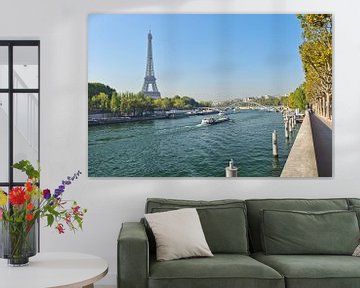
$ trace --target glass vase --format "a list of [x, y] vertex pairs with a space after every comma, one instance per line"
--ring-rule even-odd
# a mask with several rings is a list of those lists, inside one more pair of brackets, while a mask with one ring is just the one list
[[1, 230], [0, 257], [8, 260], [8, 266], [23, 266], [28, 265], [29, 257], [36, 255], [37, 250], [36, 223], [30, 227], [28, 222], [13, 222], [1, 221]]

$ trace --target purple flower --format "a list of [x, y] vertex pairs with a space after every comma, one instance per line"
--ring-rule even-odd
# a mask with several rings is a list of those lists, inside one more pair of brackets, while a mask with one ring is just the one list
[[50, 198], [51, 197], [51, 193], [49, 189], [44, 189], [43, 192], [43, 196], [46, 200]]
[[67, 180], [62, 180], [61, 185], [59, 185], [57, 189], [55, 189], [54, 193], [54, 197], [59, 200], [61, 194], [65, 191], [66, 185], [70, 185], [74, 180], [78, 179], [78, 176], [83, 173], [82, 172], [78, 170], [78, 172], [74, 173], [73, 177], [69, 176], [65, 179]]
[[55, 189], [54, 196], [56, 198], [57, 198], [65, 191], [60, 189], [59, 189]]

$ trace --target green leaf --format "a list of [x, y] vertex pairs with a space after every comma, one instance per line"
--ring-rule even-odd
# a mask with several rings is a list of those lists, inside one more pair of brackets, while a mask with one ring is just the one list
[[46, 209], [49, 213], [56, 217], [57, 217], [61, 214], [55, 210], [52, 206], [47, 206]]
[[48, 226], [50, 226], [51, 227], [54, 221], [54, 216], [50, 214], [47, 215], [47, 220], [48, 224], [47, 222]]
[[13, 163], [13, 167], [25, 173], [30, 178], [38, 180], [40, 177], [40, 168], [36, 169], [33, 166], [28, 160], [22, 160], [18, 162], [14, 164]]

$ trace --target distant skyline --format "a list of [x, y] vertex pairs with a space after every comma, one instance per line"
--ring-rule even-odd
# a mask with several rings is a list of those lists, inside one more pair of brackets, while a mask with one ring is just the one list
[[155, 74], [161, 97], [189, 96], [199, 100], [222, 100], [269, 95], [283, 95], [292, 91], [304, 81], [302, 66], [298, 48], [302, 41], [300, 25], [295, 14], [90, 14], [88, 20], [88, 82], [100, 82], [110, 86], [120, 92], [139, 92], [143, 85], [145, 73], [148, 33], [150, 29], [153, 37], [153, 53]]

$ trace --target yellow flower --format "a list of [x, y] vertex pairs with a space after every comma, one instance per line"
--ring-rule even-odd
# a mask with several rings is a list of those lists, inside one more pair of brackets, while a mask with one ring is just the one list
[[0, 206], [3, 206], [7, 204], [7, 197], [5, 193], [0, 189]]

